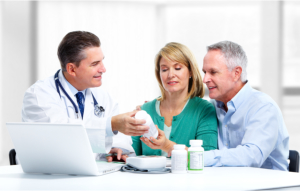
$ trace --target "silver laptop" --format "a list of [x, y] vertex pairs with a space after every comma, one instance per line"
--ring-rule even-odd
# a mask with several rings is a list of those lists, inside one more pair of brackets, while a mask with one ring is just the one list
[[24, 172], [29, 173], [65, 174], [78, 175], [102, 175], [120, 170], [123, 164], [117, 163], [111, 163], [96, 161], [85, 129], [81, 124], [64, 124], [42, 123], [6, 123], [9, 133], [11, 137], [20, 163]]

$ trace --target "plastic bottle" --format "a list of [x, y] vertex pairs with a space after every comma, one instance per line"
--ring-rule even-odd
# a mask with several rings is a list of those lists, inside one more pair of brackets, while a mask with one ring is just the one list
[[185, 173], [187, 172], [186, 167], [187, 169], [187, 151], [185, 149], [185, 145], [176, 144], [178, 145], [174, 145], [174, 150], [172, 152], [172, 173]]
[[203, 142], [202, 140], [190, 140], [190, 144], [191, 146], [188, 150], [188, 172], [191, 173], [203, 173], [204, 167], [204, 150], [202, 146]]
[[144, 134], [143, 137], [147, 137], [149, 139], [151, 137], [157, 138], [158, 134], [158, 132], [155, 126], [151, 117], [146, 111], [142, 110], [140, 111], [139, 111], [135, 114], [135, 118], [138, 119], [142, 119], [146, 120], [146, 123], [142, 125], [146, 125], [150, 127], [149, 132]]

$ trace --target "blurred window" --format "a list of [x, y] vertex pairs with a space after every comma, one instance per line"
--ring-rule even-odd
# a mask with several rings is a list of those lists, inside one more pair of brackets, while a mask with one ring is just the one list
[[54, 74], [60, 67], [59, 61], [57, 57], [57, 48], [61, 40], [68, 32], [79, 30], [89, 31], [97, 35], [100, 39], [102, 48], [105, 56], [104, 63], [107, 70], [103, 77], [103, 86], [120, 104], [120, 112], [125, 112], [134, 110], [136, 105], [144, 104], [144, 100], [151, 100], [160, 95], [159, 90], [154, 73], [154, 58], [157, 51], [156, 46], [156, 6], [153, 4], [117, 2], [70, 2], [38, 2], [38, 79], [42, 79]]
[[[285, 1], [283, 9], [284, 9], [283, 24], [284, 25], [283, 30], [283, 87], [289, 87], [300, 88], [300, 80], [296, 77], [299, 75], [300, 67], [300, 2], [292, 1]], [[300, 95], [300, 91], [298, 94]]]
[[40, 2], [38, 4], [38, 15], [37, 19], [38, 37], [38, 79], [42, 79], [54, 74], [60, 67], [56, 52], [60, 41], [69, 31], [82, 30], [93, 32], [100, 38], [105, 56], [104, 63], [107, 71], [103, 78], [103, 86], [120, 104], [120, 113], [132, 110], [146, 100], [151, 100], [161, 95], [158, 86], [154, 73], [154, 59], [157, 52], [167, 43], [173, 41], [187, 45], [193, 52], [198, 62], [201, 72], [203, 59], [206, 53], [206, 46], [224, 40], [229, 40], [242, 45], [248, 56], [248, 78], [251, 85], [255, 87], [260, 87], [260, 2], [239, 2], [235, 1], [229, 2], [170, 2], [166, 1], [160, 2], [85, 2]]
[[206, 46], [222, 41], [227, 40], [235, 42], [241, 45], [244, 49], [248, 57], [248, 66], [247, 70], [249, 83], [255, 87], [260, 87], [260, 32], [260, 2], [240, 2], [236, 1], [230, 2], [225, 2], [213, 1], [211, 2], [207, 2], [191, 3], [190, 5], [186, 3], [183, 4], [166, 6], [166, 23], [165, 32], [166, 42], [175, 41], [180, 42], [188, 46], [192, 51], [196, 57], [199, 66], [202, 72], [203, 58], [206, 53]]

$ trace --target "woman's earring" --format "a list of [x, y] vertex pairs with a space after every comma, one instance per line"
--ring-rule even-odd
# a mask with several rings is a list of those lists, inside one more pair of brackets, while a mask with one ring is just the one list
[[191, 77], [192, 76], [188, 77], [191, 78]]

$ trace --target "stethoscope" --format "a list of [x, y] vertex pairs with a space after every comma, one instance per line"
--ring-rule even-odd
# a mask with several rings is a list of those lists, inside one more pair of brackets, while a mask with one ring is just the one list
[[[79, 117], [79, 115], [78, 108], [74, 102], [67, 93], [61, 84], [59, 80], [58, 75], [61, 69], [60, 69], [55, 73], [54, 78], [54, 79], [57, 91], [61, 99], [61, 96], [59, 88], [62, 90], [62, 91], [66, 96], [72, 104], [75, 110], [75, 112], [78, 119]], [[94, 112], [96, 116], [100, 117], [104, 114], [105, 110], [104, 109], [102, 106], [98, 106], [98, 103], [93, 95], [92, 93], [92, 95], [94, 103]]]

